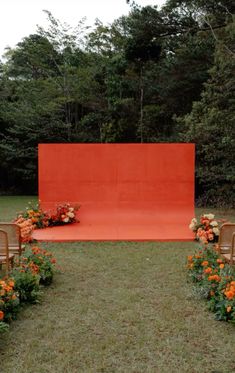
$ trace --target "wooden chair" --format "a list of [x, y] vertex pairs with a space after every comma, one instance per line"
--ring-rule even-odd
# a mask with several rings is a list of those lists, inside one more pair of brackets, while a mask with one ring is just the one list
[[4, 222], [0, 222], [0, 229], [5, 231], [7, 233], [8, 237], [8, 241], [9, 253], [12, 254], [17, 254], [20, 256], [24, 248], [21, 243], [20, 227], [17, 224], [13, 223]]
[[6, 275], [7, 275], [10, 269], [13, 268], [14, 264], [14, 254], [10, 253], [9, 254], [8, 238], [8, 234], [4, 230], [0, 229], [0, 262], [1, 268], [4, 263], [6, 266]]
[[235, 262], [235, 223], [226, 223], [221, 226], [219, 240], [218, 246], [219, 250], [219, 253], [224, 257], [226, 261], [232, 264]]

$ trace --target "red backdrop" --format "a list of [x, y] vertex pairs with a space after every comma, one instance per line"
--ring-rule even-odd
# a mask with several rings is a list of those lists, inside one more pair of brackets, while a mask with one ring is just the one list
[[[52, 209], [56, 204], [64, 202], [78, 203], [82, 206], [79, 214], [81, 222], [79, 226], [80, 234], [83, 226], [90, 226], [94, 230], [99, 226], [102, 231], [107, 227], [114, 232], [114, 237], [109, 239], [135, 239], [134, 235], [138, 239], [139, 232], [145, 227], [144, 239], [154, 239], [154, 233], [160, 225], [163, 236], [176, 224], [183, 226], [188, 238], [193, 237], [188, 229], [188, 225], [194, 214], [194, 144], [39, 144], [39, 198], [44, 209]], [[97, 237], [97, 239], [105, 239], [105, 237]], [[132, 232], [130, 238], [128, 232]], [[168, 239], [174, 239], [174, 235]]]

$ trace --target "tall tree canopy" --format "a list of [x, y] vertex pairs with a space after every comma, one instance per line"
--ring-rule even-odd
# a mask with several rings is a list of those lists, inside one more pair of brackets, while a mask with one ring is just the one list
[[234, 20], [235, 6], [233, 0], [168, 0], [163, 8], [159, 9], [155, 6], [141, 7], [132, 2], [129, 15], [121, 17], [108, 26], [97, 20], [92, 29], [86, 27], [82, 19], [74, 29], [62, 23], [47, 12], [48, 28], [39, 27], [37, 32], [20, 40], [16, 47], [7, 51], [4, 60], [0, 64], [0, 191], [4, 193], [15, 192], [28, 193], [37, 192], [37, 145], [41, 142], [165, 142], [195, 141], [197, 151], [196, 179], [197, 189], [197, 198], [200, 203], [227, 204], [232, 205], [235, 199], [234, 182], [234, 66]]

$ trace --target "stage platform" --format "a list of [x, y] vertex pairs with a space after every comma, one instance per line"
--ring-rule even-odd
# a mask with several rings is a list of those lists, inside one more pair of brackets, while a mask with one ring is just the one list
[[59, 242], [74, 241], [190, 241], [194, 239], [194, 236], [185, 223], [185, 214], [188, 214], [183, 208], [179, 214], [179, 210], [174, 213], [172, 211], [164, 212], [159, 210], [141, 211], [124, 211], [108, 212], [103, 209], [101, 215], [98, 214], [89, 218], [86, 214], [82, 214], [83, 217], [80, 224], [78, 223], [57, 227], [35, 230], [32, 237], [39, 241], [55, 241]]

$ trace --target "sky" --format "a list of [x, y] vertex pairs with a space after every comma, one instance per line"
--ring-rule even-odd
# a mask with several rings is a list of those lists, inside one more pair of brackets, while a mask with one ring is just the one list
[[[8, 46], [13, 47], [25, 37], [35, 32], [38, 25], [46, 27], [47, 23], [46, 19], [46, 15], [42, 10], [49, 10], [55, 18], [59, 19], [61, 22], [65, 22], [74, 27], [83, 17], [86, 17], [88, 25], [92, 26], [96, 18], [100, 19], [105, 24], [111, 22], [122, 15], [127, 15], [130, 9], [130, 6], [126, 4], [126, 0], [0, 0], [0, 57], [4, 52], [4, 48]], [[166, 0], [136, 0], [135, 2], [142, 6], [151, 5], [156, 5], [161, 6]]]

